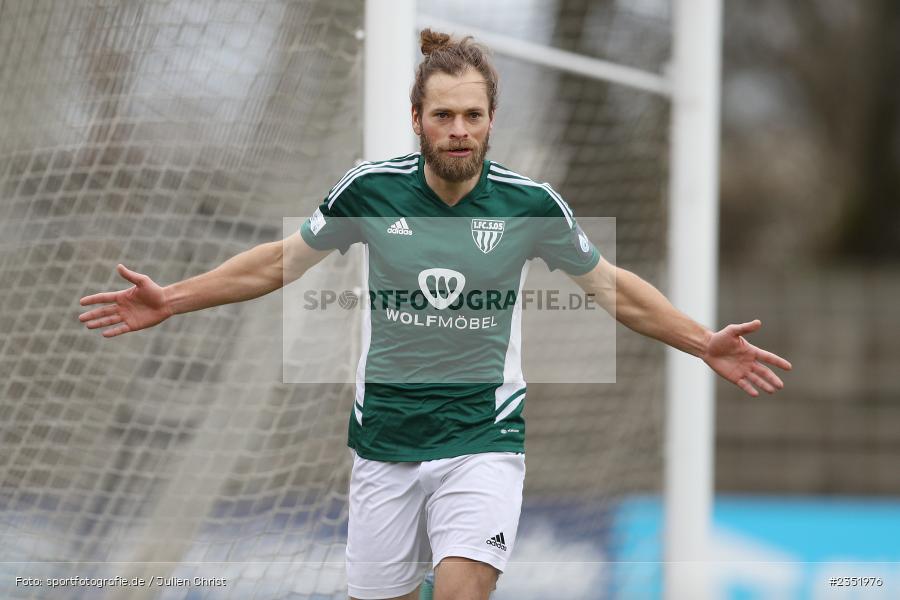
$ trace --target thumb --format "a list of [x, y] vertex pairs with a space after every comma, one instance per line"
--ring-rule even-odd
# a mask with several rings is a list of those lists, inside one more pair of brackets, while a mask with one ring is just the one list
[[144, 276], [139, 273], [130, 270], [121, 263], [117, 265], [117, 271], [121, 277], [136, 285], [140, 285], [143, 282]]
[[753, 321], [740, 324], [735, 326], [735, 333], [738, 335], [745, 335], [753, 332], [759, 330], [761, 326], [761, 321], [758, 319], [753, 320]]

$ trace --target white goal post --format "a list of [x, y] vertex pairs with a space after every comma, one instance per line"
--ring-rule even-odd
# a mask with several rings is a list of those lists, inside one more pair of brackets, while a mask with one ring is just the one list
[[[718, 229], [718, 158], [721, 30], [721, 0], [676, 0], [673, 5], [673, 54], [667, 75], [654, 74], [472, 28], [421, 14], [416, 21], [416, 0], [389, 3], [366, 0], [366, 22], [380, 26], [368, 28], [366, 50], [366, 97], [365, 148], [373, 157], [393, 154], [380, 151], [409, 148], [409, 114], [389, 105], [409, 88], [409, 79], [403, 87], [404, 74], [413, 72], [403, 57], [399, 65], [396, 57], [414, 56], [404, 29], [413, 21], [417, 27], [434, 26], [446, 31], [466, 31], [499, 53], [670, 97], [672, 108], [669, 204], [669, 266], [667, 295], [676, 306], [710, 328], [716, 325], [716, 304]], [[710, 596], [706, 565], [713, 492], [714, 375], [700, 361], [671, 349], [667, 356], [667, 386], [664, 555], [666, 563], [665, 590], [666, 598], [702, 598]], [[402, 87], [398, 90], [385, 91], [388, 83]]]
[[[700, 322], [711, 327], [716, 326], [716, 300], [718, 253], [718, 197], [721, 19], [721, 0], [677, 0], [674, 5], [673, 26], [671, 163], [670, 167], [669, 296], [674, 304]], [[664, 541], [667, 566], [665, 589], [666, 598], [705, 598], [711, 596], [708, 565], [708, 552], [713, 495], [714, 427], [714, 374], [698, 360], [670, 349], [667, 358], [667, 390], [665, 500], [666, 527]]]

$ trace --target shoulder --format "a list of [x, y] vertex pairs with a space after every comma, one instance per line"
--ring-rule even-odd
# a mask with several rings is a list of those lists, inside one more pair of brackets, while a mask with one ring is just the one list
[[548, 183], [537, 182], [498, 163], [491, 161], [488, 175], [488, 179], [505, 192], [518, 194], [527, 199], [532, 206], [533, 216], [544, 217], [556, 217], [563, 216], [570, 222], [573, 218], [573, 212], [563, 198]]
[[362, 186], [375, 184], [384, 177], [408, 176], [414, 175], [418, 167], [419, 153], [417, 152], [381, 161], [369, 161], [363, 162], [348, 170], [329, 192], [327, 199], [329, 208], [341, 198], [347, 195], [347, 190], [358, 189]]

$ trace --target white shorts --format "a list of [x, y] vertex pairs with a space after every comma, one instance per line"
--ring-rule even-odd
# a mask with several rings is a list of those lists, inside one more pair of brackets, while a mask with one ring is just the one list
[[525, 468], [524, 455], [510, 452], [483, 453], [421, 462], [385, 462], [363, 459], [354, 453], [349, 492], [349, 518], [347, 552], [348, 589], [352, 597], [362, 599], [391, 598], [409, 593], [419, 585], [430, 567], [448, 556], [458, 556], [486, 563], [503, 572], [514, 545], [521, 506]]

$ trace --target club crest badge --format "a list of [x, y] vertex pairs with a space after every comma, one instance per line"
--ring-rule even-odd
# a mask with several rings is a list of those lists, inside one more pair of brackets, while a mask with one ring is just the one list
[[481, 252], [486, 254], [492, 251], [499, 243], [503, 235], [506, 223], [502, 220], [490, 219], [472, 219], [472, 226], [471, 228], [473, 240]]

